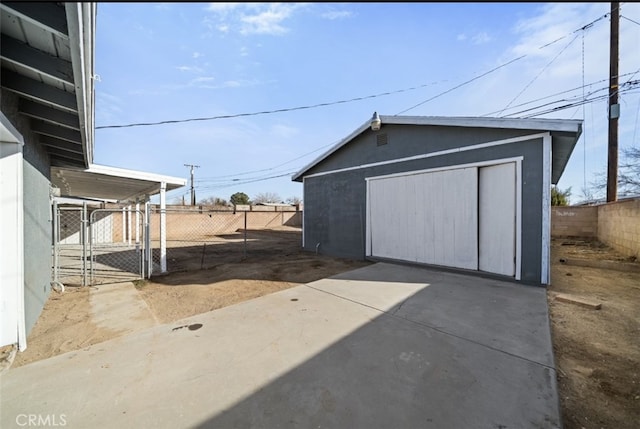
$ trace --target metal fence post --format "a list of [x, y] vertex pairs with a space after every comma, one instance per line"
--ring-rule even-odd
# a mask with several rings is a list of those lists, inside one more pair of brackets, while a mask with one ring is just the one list
[[151, 209], [148, 200], [145, 204], [145, 223], [144, 228], [145, 254], [146, 263], [147, 271], [147, 278], [151, 278], [153, 267], [152, 252], [150, 232], [151, 214]]
[[167, 260], [166, 237], [166, 183], [161, 181], [160, 194], [160, 265], [161, 273], [167, 273]]
[[59, 263], [59, 248], [58, 243], [59, 237], [59, 233], [60, 217], [58, 211], [57, 201], [54, 198], [53, 205], [53, 263], [53, 281], [58, 283], [59, 279], [59, 273], [58, 269]]
[[247, 213], [249, 212], [245, 211], [244, 214], [244, 258], [248, 257], [247, 256]]
[[87, 286], [87, 253], [88, 239], [89, 223], [87, 217], [87, 203], [83, 201], [82, 218], [82, 247], [82, 286]]

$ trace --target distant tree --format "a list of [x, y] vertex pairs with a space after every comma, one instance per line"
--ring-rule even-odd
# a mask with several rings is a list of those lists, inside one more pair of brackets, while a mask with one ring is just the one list
[[302, 203], [302, 199], [296, 196], [292, 196], [292, 197], [287, 198], [286, 202], [289, 204], [296, 205], [297, 205]]
[[254, 204], [265, 203], [281, 203], [282, 201], [281, 197], [278, 194], [270, 192], [266, 192], [264, 193], [260, 193], [256, 195], [252, 201]]
[[[640, 195], [640, 146], [637, 145], [621, 149], [621, 153], [618, 164], [618, 173], [617, 196], [636, 196]], [[582, 193], [595, 197], [603, 198], [606, 197], [607, 187], [607, 170], [594, 172], [594, 178], [586, 192]]]
[[565, 206], [569, 205], [569, 198], [571, 194], [571, 187], [570, 187], [563, 191], [559, 190], [556, 186], [553, 186], [551, 190], [551, 206]]
[[172, 205], [184, 205], [184, 195], [182, 196], [177, 196], [172, 199], [171, 202]]
[[230, 200], [231, 204], [236, 205], [245, 205], [250, 203], [250, 200], [248, 195], [242, 192], [237, 192], [232, 195], [231, 194]]
[[225, 200], [221, 198], [212, 196], [213, 197], [208, 197], [201, 200], [200, 200], [199, 204], [202, 205], [223, 206], [227, 206], [228, 202]]

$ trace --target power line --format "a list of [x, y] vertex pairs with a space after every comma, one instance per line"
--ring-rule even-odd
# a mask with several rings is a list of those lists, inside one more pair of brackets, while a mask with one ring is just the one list
[[314, 153], [327, 147], [335, 145], [339, 141], [337, 141], [324, 145], [309, 152], [292, 159], [283, 163], [279, 164], [269, 168], [239, 173], [232, 174], [228, 175], [216, 176], [202, 178], [200, 181], [220, 179], [239, 176], [249, 174], [262, 172], [271, 171], [285, 165], [309, 155]]
[[640, 23], [636, 21], [625, 16], [623, 16], [621, 15], [620, 17], [625, 19], [640, 26]]
[[245, 184], [252, 183], [269, 180], [282, 177], [289, 176], [296, 172], [298, 170], [294, 170], [283, 174], [266, 177], [258, 179], [242, 181], [243, 182], [237, 182], [229, 184], [221, 185], [216, 185], [204, 186], [198, 188], [204, 190], [209, 190], [227, 188], [233, 186], [240, 186]]
[[[127, 124], [115, 125], [95, 126], [96, 130], [101, 129], [124, 128], [143, 126], [149, 126], [211, 120], [222, 119], [227, 119], [268, 114], [278, 113], [324, 107], [369, 99], [401, 93], [423, 88], [439, 82], [433, 82], [428, 84], [424, 84], [408, 88], [355, 98], [311, 105], [302, 106], [246, 113], [195, 118], [190, 118], [178, 120], [168, 120], [153, 122], [144, 122]], [[443, 95], [470, 83], [495, 71], [527, 56], [523, 55], [491, 70], [426, 100], [395, 115], [404, 113]], [[583, 30], [592, 26], [597, 22], [607, 17], [610, 13], [607, 13], [602, 16], [564, 36], [539, 47], [538, 49], [543, 49], [561, 40], [578, 31]]]
[[182, 123], [198, 121], [206, 121], [220, 119], [226, 119], [277, 113], [317, 108], [353, 102], [401, 93], [423, 88], [431, 85], [435, 85], [437, 82], [430, 83], [408, 88], [355, 98], [311, 105], [302, 106], [287, 108], [246, 113], [195, 118], [176, 120], [169, 120], [154, 122], [135, 123], [120, 125], [116, 125], [96, 126], [95, 129], [124, 128], [143, 126], [150, 126], [168, 124]]
[[[485, 73], [475, 77], [465, 82], [426, 100], [396, 114], [396, 116], [420, 106], [441, 96], [453, 91], [493, 72], [512, 63], [528, 56], [529, 55], [525, 54], [499, 66]], [[589, 28], [599, 21], [604, 19], [610, 14], [607, 13], [587, 24], [575, 30], [570, 33], [551, 42], [541, 46], [537, 49], [543, 49], [579, 31]]]
[[417, 104], [398, 113], [393, 116], [397, 116], [422, 105], [428, 102], [440, 97], [457, 89], [468, 84], [485, 76], [499, 69], [504, 67], [527, 56], [523, 55], [521, 56], [501, 65], [494, 68], [484, 73], [466, 81], [456, 86], [434, 96]]
[[[582, 90], [583, 86], [579, 86], [573, 88], [555, 93], [519, 104], [511, 106], [509, 110], [521, 107], [557, 96], [573, 92], [578, 90]], [[562, 99], [547, 103], [525, 110], [525, 112], [531, 110], [564, 101], [569, 101], [566, 99]], [[586, 84], [584, 87], [590, 87], [594, 85], [608, 81], [608, 77], [607, 79], [603, 79]], [[502, 111], [500, 110], [484, 114], [479, 116], [485, 117], [496, 115]], [[590, 92], [585, 96], [588, 96], [607, 89], [607, 87], [603, 87]], [[639, 69], [635, 72], [631, 73], [620, 74], [619, 77], [627, 76], [631, 76], [631, 78], [640, 71]], [[504, 117], [511, 116], [518, 113], [504, 115]], [[629, 84], [628, 80], [625, 84]]]
[[500, 111], [499, 115], [505, 110], [509, 108], [513, 102], [521, 96], [544, 72], [567, 48], [577, 39], [578, 35], [576, 35], [565, 47], [561, 49], [559, 53], [548, 63], [544, 66], [536, 76], [528, 83], [525, 86], [505, 107], [502, 111]]

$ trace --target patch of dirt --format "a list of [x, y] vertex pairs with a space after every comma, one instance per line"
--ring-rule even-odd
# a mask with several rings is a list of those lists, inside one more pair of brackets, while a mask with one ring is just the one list
[[[548, 297], [555, 359], [558, 370], [558, 383], [564, 429], [583, 429], [597, 428], [634, 429], [639, 427], [640, 417], [640, 273], [562, 264], [559, 259], [601, 260], [628, 262], [632, 259], [623, 256], [597, 241], [589, 242], [574, 240], [552, 239], [552, 284], [548, 289]], [[553, 299], [557, 292], [602, 303], [601, 310], [596, 310]]]
[[67, 287], [64, 293], [51, 292], [40, 316], [27, 339], [27, 349], [23, 352], [17, 352], [10, 368], [16, 368], [40, 360], [109, 340], [118, 334], [108, 329], [99, 328], [91, 319], [89, 297], [90, 287]]
[[[371, 262], [330, 257], [300, 250], [301, 232], [299, 228], [279, 227], [272, 230], [252, 231], [245, 255], [243, 244], [237, 240], [243, 233], [230, 234], [227, 245], [220, 236], [215, 244], [170, 248], [168, 254], [172, 258], [173, 267], [182, 271], [133, 282], [136, 290], [145, 301], [158, 322], [167, 323], [227, 306], [365, 266]], [[122, 335], [122, 331], [114, 331], [98, 327], [91, 319], [90, 287], [67, 287], [64, 293], [52, 292], [39, 318], [27, 339], [27, 350], [17, 353], [10, 367], [14, 368], [70, 351], [81, 349]], [[4, 355], [6, 360], [10, 357], [11, 347], [0, 351], [0, 361]]]

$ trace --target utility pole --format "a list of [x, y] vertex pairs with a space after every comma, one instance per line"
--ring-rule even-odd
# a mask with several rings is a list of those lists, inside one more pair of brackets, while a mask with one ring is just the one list
[[189, 167], [190, 168], [191, 182], [191, 205], [194, 206], [196, 205], [196, 201], [194, 183], [194, 168], [198, 168], [201, 166], [189, 164], [184, 164], [185, 167]]
[[618, 120], [620, 113], [620, 106], [618, 103], [619, 83], [618, 79], [619, 47], [619, 2], [611, 2], [610, 45], [610, 72], [608, 133], [608, 155], [607, 178], [607, 202], [613, 202], [617, 200], [618, 160]]

